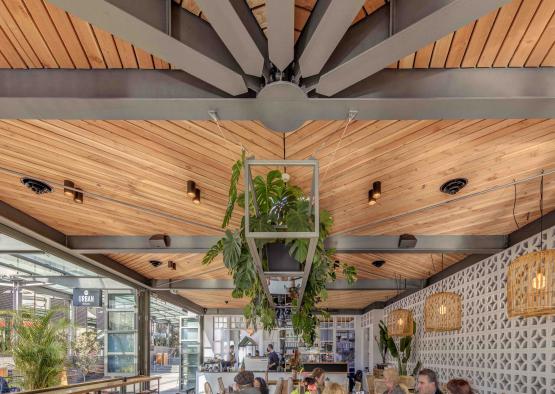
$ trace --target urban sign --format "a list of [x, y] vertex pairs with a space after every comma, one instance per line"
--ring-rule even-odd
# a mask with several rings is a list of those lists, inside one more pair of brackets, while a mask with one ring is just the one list
[[98, 307], [102, 306], [102, 291], [98, 289], [89, 289], [73, 288], [73, 306], [77, 306]]

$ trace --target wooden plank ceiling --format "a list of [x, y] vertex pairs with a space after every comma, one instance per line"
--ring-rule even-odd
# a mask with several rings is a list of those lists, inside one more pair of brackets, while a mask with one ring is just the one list
[[322, 308], [333, 309], [362, 309], [374, 302], [380, 301], [384, 301], [395, 296], [399, 293], [395, 290], [369, 291], [343, 290], [335, 290], [331, 291], [328, 291], [328, 299], [322, 302], [317, 305]]
[[[116, 68], [167, 69], [171, 67], [168, 63], [54, 6], [43, 0], [0, 0], [0, 68], [68, 68], [89, 69]], [[495, 11], [404, 58], [389, 67], [398, 68], [447, 68], [470, 67], [555, 67], [555, 22], [554, 13], [555, 3], [551, 0], [515, 0], [500, 9]], [[317, 0], [296, 0], [295, 13], [295, 37], [298, 38]], [[247, 0], [262, 29], [266, 29], [265, 0]], [[357, 23], [383, 5], [384, 0], [368, 0], [352, 23]], [[202, 17], [201, 10], [193, 0], [173, 0], [180, 2], [184, 8]]]
[[205, 308], [242, 308], [246, 306], [249, 301], [247, 298], [235, 299], [231, 296], [231, 290], [217, 289], [219, 290], [180, 290], [178, 294], [192, 301]]

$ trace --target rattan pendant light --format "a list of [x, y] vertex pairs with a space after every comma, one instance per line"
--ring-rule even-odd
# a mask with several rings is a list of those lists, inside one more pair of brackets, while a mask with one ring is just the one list
[[431, 295], [426, 299], [424, 311], [425, 329], [426, 332], [440, 332], [460, 330], [462, 325], [462, 318], [461, 320], [462, 310], [461, 298], [458, 294], [449, 292], [439, 292]]
[[390, 312], [387, 319], [387, 323], [388, 335], [396, 337], [413, 336], [413, 320], [412, 311], [405, 309], [398, 309]]
[[507, 311], [509, 318], [516, 317], [531, 317], [551, 314], [555, 314], [555, 249], [550, 249], [544, 250], [543, 235], [543, 177], [542, 175], [540, 187], [540, 250], [516, 258], [509, 266], [507, 276]]

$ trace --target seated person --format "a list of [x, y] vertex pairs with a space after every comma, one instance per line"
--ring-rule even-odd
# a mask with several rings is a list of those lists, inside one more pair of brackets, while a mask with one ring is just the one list
[[254, 381], [255, 381], [253, 372], [249, 371], [242, 371], [237, 374], [234, 379], [235, 384], [234, 385], [234, 392], [236, 391], [242, 394], [260, 394], [260, 390], [254, 387]]
[[417, 381], [418, 389], [418, 393], [425, 394], [442, 394], [439, 388], [439, 384], [438, 380], [437, 375], [433, 370], [427, 369], [423, 369], [419, 372]]
[[258, 389], [259, 389], [260, 393], [263, 394], [269, 394], [269, 389], [265, 380], [261, 377], [256, 377], [254, 383], [254, 387]]
[[469, 383], [465, 380], [461, 379], [452, 379], [446, 384], [448, 394], [474, 394], [474, 392], [471, 387]]
[[405, 390], [400, 386], [400, 378], [398, 373], [396, 369], [392, 368], [388, 368], [384, 370], [385, 386], [386, 384], [387, 390], [383, 394], [405, 394]]

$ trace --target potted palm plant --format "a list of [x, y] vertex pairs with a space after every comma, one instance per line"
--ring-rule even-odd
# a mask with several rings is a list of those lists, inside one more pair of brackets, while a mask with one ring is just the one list
[[21, 378], [21, 386], [26, 390], [32, 390], [46, 388], [59, 385], [64, 367], [67, 351], [66, 330], [68, 326], [68, 319], [58, 317], [58, 310], [49, 310], [43, 315], [37, 315], [33, 311], [23, 310], [21, 311], [5, 311], [1, 314], [10, 318], [12, 330], [11, 354], [14, 360], [15, 366]]
[[[233, 298], [249, 297], [251, 302], [243, 310], [249, 326], [256, 326], [259, 322], [265, 330], [271, 330], [277, 326], [275, 311], [266, 296], [256, 270], [245, 236], [245, 215], [241, 219], [239, 229], [227, 229], [236, 205], [244, 209], [248, 203], [250, 230], [261, 232], [276, 232], [274, 239], [256, 239], [256, 247], [262, 251], [261, 259], [264, 271], [272, 270], [285, 271], [302, 271], [308, 254], [309, 239], [292, 239], [280, 240], [279, 231], [305, 232], [315, 227], [319, 229], [317, 245], [302, 302], [300, 306], [293, 299], [292, 324], [295, 332], [310, 346], [314, 341], [319, 314], [327, 314], [316, 306], [327, 297], [326, 284], [336, 279], [336, 271], [340, 269], [349, 283], [356, 281], [356, 269], [350, 265], [337, 263], [333, 257], [335, 250], [324, 248], [324, 240], [329, 234], [334, 221], [326, 210], [319, 211], [319, 223], [315, 223], [315, 217], [311, 210], [309, 200], [300, 188], [291, 184], [278, 169], [267, 172], [265, 176], [259, 175], [252, 180], [256, 198], [256, 205], [251, 195], [249, 203], [245, 202], [244, 193], [238, 192], [238, 181], [245, 162], [244, 152], [241, 158], [233, 165], [227, 207], [221, 228], [226, 229], [225, 234], [206, 254], [203, 260], [203, 264], [210, 264], [219, 254], [223, 254], [223, 261], [233, 278], [235, 287], [232, 293]], [[255, 215], [255, 204], [259, 210]]]

